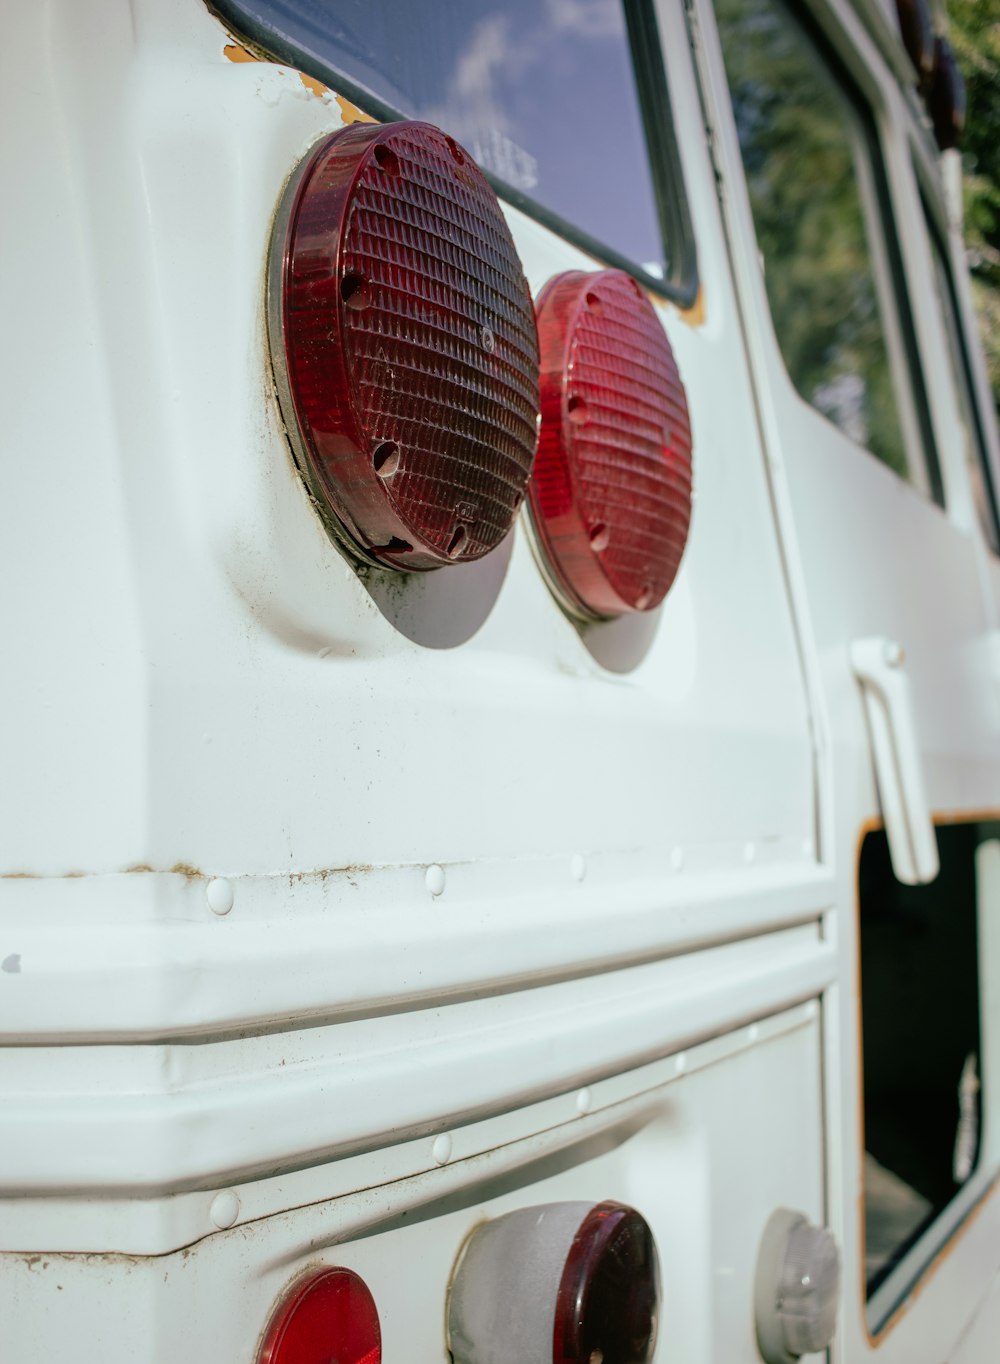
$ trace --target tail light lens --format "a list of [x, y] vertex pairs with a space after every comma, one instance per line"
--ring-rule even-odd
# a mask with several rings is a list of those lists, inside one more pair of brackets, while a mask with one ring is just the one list
[[332, 1268], [313, 1275], [298, 1284], [279, 1305], [268, 1326], [257, 1364], [332, 1364], [381, 1364], [381, 1335], [378, 1314], [371, 1294], [358, 1274], [343, 1268]]
[[612, 270], [593, 273], [571, 272], [555, 277], [543, 290], [538, 303], [541, 380], [541, 424], [538, 454], [529, 492], [532, 521], [544, 568], [555, 592], [569, 612], [588, 618], [607, 618], [658, 607], [674, 580], [687, 541], [691, 512], [692, 470], [691, 434], [687, 401], [672, 350], [652, 305], [638, 284], [624, 272]]
[[496, 196], [470, 157], [455, 141], [428, 124], [403, 122], [383, 126], [355, 124], [331, 136], [314, 148], [289, 186], [276, 223], [269, 287], [269, 326], [279, 403], [299, 466], [330, 530], [355, 558], [408, 570], [478, 559], [498, 545], [511, 528], [526, 487], [537, 440], [538, 358], [536, 324], [526, 281]]

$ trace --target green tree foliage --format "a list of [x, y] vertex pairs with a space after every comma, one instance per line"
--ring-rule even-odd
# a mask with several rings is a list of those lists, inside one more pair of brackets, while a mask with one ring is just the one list
[[966, 235], [974, 296], [980, 318], [994, 396], [1000, 408], [1000, 3], [996, 0], [949, 0], [950, 37], [967, 85], [968, 113], [964, 147]]

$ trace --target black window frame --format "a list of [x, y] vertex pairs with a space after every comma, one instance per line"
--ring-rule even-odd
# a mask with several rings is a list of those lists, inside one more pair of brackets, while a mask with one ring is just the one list
[[[700, 283], [695, 242], [653, 0], [620, 0], [624, 14], [656, 214], [668, 273], [662, 278], [649, 273], [638, 264], [486, 170], [484, 174], [501, 199], [600, 261], [635, 277], [645, 288], [686, 309], [697, 301]], [[289, 36], [261, 11], [279, 8], [262, 0], [205, 0], [209, 7], [233, 34], [252, 49], [305, 73], [336, 91], [379, 122], [392, 123], [408, 116], [392, 107], [312, 47], [304, 37]]]
[[967, 413], [971, 424], [969, 435], [982, 479], [991, 526], [981, 528], [987, 547], [994, 559], [1000, 559], [1000, 507], [994, 473], [989, 456], [989, 447], [970, 358], [968, 339], [963, 323], [952, 259], [947, 244], [947, 231], [942, 231], [931, 197], [927, 191], [917, 166], [915, 170], [930, 250], [941, 266], [948, 297], [942, 301], [947, 315], [940, 320], [951, 336], [944, 339], [947, 348], [954, 346], [955, 382], [965, 391], [955, 395], [960, 412]]

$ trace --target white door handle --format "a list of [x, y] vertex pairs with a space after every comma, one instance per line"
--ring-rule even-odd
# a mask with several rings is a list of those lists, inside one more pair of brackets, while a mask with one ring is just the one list
[[919, 884], [934, 881], [939, 869], [938, 847], [926, 791], [903, 650], [899, 644], [882, 636], [854, 640], [850, 646], [850, 663], [862, 689], [873, 752], [876, 777], [894, 875], [905, 884]]

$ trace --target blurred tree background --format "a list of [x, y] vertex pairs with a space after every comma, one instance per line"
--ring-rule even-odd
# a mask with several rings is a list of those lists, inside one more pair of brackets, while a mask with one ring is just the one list
[[963, 150], [965, 177], [965, 230], [974, 297], [982, 324], [983, 338], [994, 396], [1000, 411], [1000, 0], [949, 0], [950, 37], [967, 85], [968, 115]]

